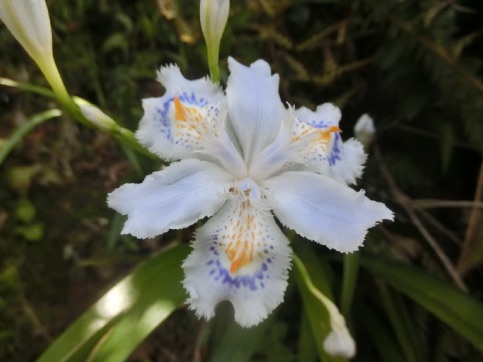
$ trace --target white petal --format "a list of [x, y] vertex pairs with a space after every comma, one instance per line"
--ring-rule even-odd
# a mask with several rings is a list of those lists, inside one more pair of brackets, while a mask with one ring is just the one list
[[129, 216], [121, 233], [141, 238], [153, 237], [172, 229], [179, 229], [189, 226], [201, 218], [212, 215], [225, 203], [225, 188], [233, 181], [227, 173], [211, 163], [195, 160], [185, 160], [172, 164], [165, 169], [147, 176], [141, 184], [126, 184], [111, 192], [108, 196], [108, 205], [122, 214]]
[[361, 176], [366, 158], [363, 146], [360, 142], [352, 138], [343, 143], [340, 134], [336, 133], [332, 137], [330, 145], [329, 143], [328, 158], [332, 177], [340, 181], [348, 184], [352, 184], [356, 183], [356, 179]]
[[224, 99], [223, 91], [208, 79], [204, 78], [191, 81], [184, 78], [177, 66], [162, 67], [158, 73], [158, 79], [166, 89], [164, 96], [159, 98], [149, 98], [143, 100], [144, 115], [136, 135], [140, 141], [153, 152], [168, 160], [175, 160], [187, 157], [192, 157], [192, 151], [200, 149], [199, 145], [205, 135], [207, 127], [215, 127], [214, 123], [218, 122]]
[[283, 224], [295, 230], [298, 234], [342, 252], [351, 252], [357, 250], [362, 244], [368, 229], [384, 219], [393, 219], [393, 214], [384, 204], [372, 201], [365, 196], [363, 191], [357, 192], [348, 187], [325, 176], [308, 172], [287, 172], [265, 181], [263, 185], [272, 205], [274, 213]]
[[228, 58], [230, 73], [226, 90], [229, 116], [242, 149], [245, 161], [249, 164], [252, 158], [273, 141], [278, 132], [286, 110], [280, 99], [278, 88], [279, 84], [279, 78], [277, 74], [271, 75], [270, 67], [265, 61], [259, 60], [246, 67], [232, 58]]
[[236, 321], [241, 325], [247, 327], [260, 323], [277, 306], [281, 303], [287, 284], [287, 275], [290, 264], [290, 250], [287, 239], [268, 212], [257, 209], [247, 201], [237, 200], [228, 200], [223, 208], [198, 231], [193, 245], [193, 251], [183, 264], [185, 275], [184, 286], [189, 295], [190, 308], [195, 310], [198, 315], [210, 319], [214, 314], [215, 305], [224, 300], [230, 301], [234, 308]]

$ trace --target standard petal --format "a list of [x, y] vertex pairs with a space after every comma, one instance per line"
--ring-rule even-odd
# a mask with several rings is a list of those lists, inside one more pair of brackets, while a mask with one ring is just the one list
[[142, 144], [146, 146], [153, 152], [168, 160], [175, 160], [193, 156], [193, 151], [201, 149], [200, 144], [208, 133], [220, 122], [219, 117], [224, 117], [223, 110], [224, 95], [220, 87], [206, 78], [199, 79], [191, 81], [184, 78], [177, 66], [173, 65], [162, 67], [158, 73], [158, 80], [166, 89], [165, 96], [158, 98], [149, 98], [143, 100], [144, 115], [136, 135]]
[[277, 74], [271, 75], [270, 66], [264, 60], [259, 60], [246, 67], [232, 58], [228, 59], [230, 74], [226, 90], [229, 116], [242, 149], [244, 158], [247, 164], [251, 163], [251, 159], [267, 146], [272, 143], [280, 128], [286, 110], [281, 101], [278, 90], [279, 84], [279, 78]]
[[189, 159], [174, 163], [165, 169], [147, 176], [141, 184], [126, 184], [111, 192], [108, 196], [108, 205], [122, 214], [129, 216], [121, 233], [141, 238], [153, 237], [172, 229], [179, 229], [189, 226], [201, 218], [213, 215], [225, 202], [226, 187], [233, 181], [230, 175], [218, 167], [208, 162]]
[[287, 283], [291, 251], [286, 237], [281, 231], [270, 214], [251, 205], [249, 201], [229, 200], [217, 214], [198, 230], [196, 238], [192, 245], [193, 250], [184, 263], [185, 276], [184, 285], [189, 295], [190, 308], [195, 310], [198, 315], [209, 319], [214, 315], [215, 305], [224, 300], [230, 301], [234, 307], [235, 319], [242, 326], [249, 327], [261, 322], [272, 310], [282, 302]]
[[393, 219], [393, 214], [384, 204], [372, 201], [365, 196], [363, 191], [357, 192], [346, 186], [325, 176], [309, 172], [286, 172], [264, 182], [265, 191], [272, 205], [274, 213], [283, 224], [295, 230], [298, 234], [341, 252], [351, 252], [357, 250], [362, 244], [368, 229], [384, 219]]

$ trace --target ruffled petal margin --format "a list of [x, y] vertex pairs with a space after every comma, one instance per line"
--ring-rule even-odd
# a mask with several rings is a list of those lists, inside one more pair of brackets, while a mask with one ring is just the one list
[[272, 215], [251, 205], [249, 201], [229, 200], [197, 233], [196, 238], [192, 244], [193, 250], [183, 264], [185, 275], [184, 286], [189, 294], [188, 302], [197, 315], [208, 319], [214, 316], [216, 304], [225, 300], [230, 301], [234, 307], [235, 319], [241, 326], [248, 327], [257, 324], [267, 317], [282, 301], [287, 284], [291, 250], [288, 244], [288, 240], [276, 224]]
[[341, 182], [348, 184], [353, 184], [361, 176], [366, 158], [362, 144], [353, 138], [343, 143], [340, 133], [339, 122], [341, 118], [341, 112], [337, 107], [330, 103], [325, 103], [318, 106], [316, 111], [312, 111], [307, 108], [302, 107], [296, 111], [296, 118], [293, 125], [293, 140], [297, 141], [304, 138], [311, 137], [311, 142], [300, 152], [309, 170], [331, 177]]
[[153, 237], [172, 229], [179, 229], [189, 226], [201, 218], [212, 215], [219, 210], [225, 201], [226, 190], [233, 181], [232, 176], [211, 163], [192, 159], [188, 159], [172, 164], [163, 170], [147, 176], [141, 184], [125, 184], [112, 192], [108, 196], [108, 206], [128, 217], [121, 234], [130, 234], [139, 238]]
[[362, 245], [368, 229], [384, 219], [393, 220], [393, 214], [384, 204], [370, 200], [365, 196], [363, 191], [357, 192], [345, 185], [322, 175], [309, 172], [287, 172], [268, 180], [263, 183], [267, 197], [272, 205], [275, 216], [285, 225], [304, 237], [325, 245], [330, 248], [342, 252], [354, 252]]
[[227, 112], [223, 110], [224, 95], [222, 89], [207, 78], [192, 80], [185, 79], [176, 65], [162, 67], [158, 73], [158, 80], [167, 90], [161, 98], [149, 98], [143, 100], [144, 115], [141, 121], [136, 135], [140, 142], [153, 152], [167, 160], [177, 160], [189, 157], [197, 158], [193, 151], [202, 148], [203, 139], [211, 132], [210, 128], [216, 128], [215, 123], [219, 122], [218, 117], [225, 117]]
[[367, 155], [365, 154], [363, 145], [356, 139], [352, 138], [344, 142], [342, 140], [340, 134], [334, 134], [328, 149], [328, 157], [330, 168], [330, 175], [337, 180], [349, 184], [355, 184], [357, 180], [362, 174]]

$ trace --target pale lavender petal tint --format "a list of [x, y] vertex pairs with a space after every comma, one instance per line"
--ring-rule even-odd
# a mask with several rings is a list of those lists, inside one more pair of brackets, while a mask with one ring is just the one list
[[356, 192], [348, 186], [361, 175], [365, 158], [362, 145], [354, 139], [343, 142], [338, 124], [341, 118], [341, 111], [331, 103], [324, 103], [314, 111], [304, 108], [285, 107], [278, 93], [279, 78], [262, 59], [246, 67], [230, 57], [228, 62], [231, 74], [225, 91], [206, 78], [191, 81], [184, 78], [177, 66], [171, 65], [160, 70], [158, 79], [166, 89], [164, 97], [147, 99], [143, 103], [145, 113], [137, 133], [138, 140], [165, 160], [177, 161], [170, 166], [149, 176], [140, 184], [126, 184], [109, 194], [108, 205], [128, 217], [122, 232], [139, 237], [152, 237], [168, 230], [186, 227], [207, 216], [213, 216], [197, 232], [192, 244], [193, 250], [183, 264], [185, 275], [184, 286], [189, 295], [188, 302], [200, 317], [211, 318], [218, 303], [226, 299], [233, 304], [236, 321], [243, 326], [252, 326], [262, 321], [282, 302], [287, 283], [291, 252], [288, 240], [275, 222], [274, 215], [283, 224], [307, 238], [342, 252], [351, 252], [361, 247], [368, 229], [384, 219], [392, 219], [393, 215], [383, 204], [368, 199], [362, 191]]

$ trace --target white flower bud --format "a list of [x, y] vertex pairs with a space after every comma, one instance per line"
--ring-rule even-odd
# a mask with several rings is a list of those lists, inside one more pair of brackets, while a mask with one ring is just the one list
[[83, 116], [94, 126], [98, 129], [108, 133], [113, 132], [118, 126], [116, 122], [110, 117], [103, 112], [96, 106], [78, 97], [74, 97], [74, 102], [78, 105]]
[[227, 23], [230, 5], [230, 0], [201, 0], [200, 5], [200, 18], [202, 31], [206, 40], [207, 44], [212, 44], [218, 47], [225, 27]]
[[334, 328], [329, 334], [325, 340], [323, 345], [326, 352], [332, 356], [336, 356], [350, 358], [354, 356], [356, 351], [355, 343], [348, 330], [344, 325], [343, 328]]
[[42, 61], [41, 58], [53, 58], [52, 49], [52, 37], [49, 14], [47, 8], [45, 0], [0, 0], [0, 18], [17, 40], [28, 53], [37, 63]]
[[356, 123], [354, 127], [354, 132], [356, 139], [360, 141], [366, 148], [370, 145], [373, 139], [375, 132], [374, 120], [367, 114], [363, 114]]

